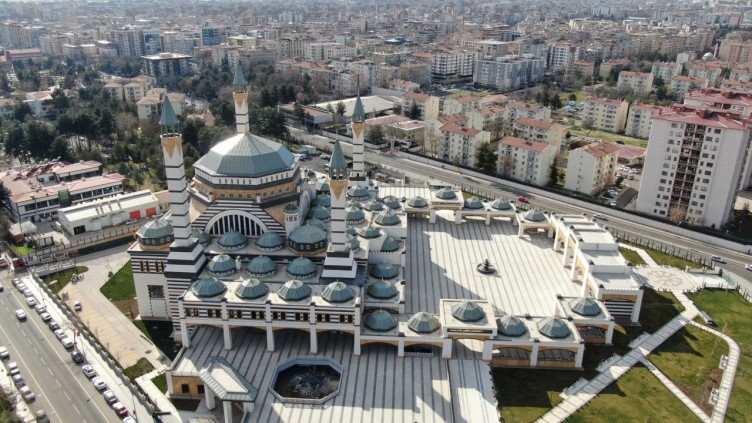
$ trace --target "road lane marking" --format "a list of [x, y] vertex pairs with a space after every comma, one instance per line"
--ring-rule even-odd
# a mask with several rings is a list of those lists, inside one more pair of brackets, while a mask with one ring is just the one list
[[68, 391], [64, 391], [64, 393], [66, 397], [70, 402], [71, 400], [71, 398], [67, 392]]
[[79, 415], [82, 415], [80, 411], [76, 406], [75, 404], [71, 404], [72, 406]]
[[57, 384], [61, 389], [62, 387], [62, 386], [58, 379], [56, 378], [54, 379]]

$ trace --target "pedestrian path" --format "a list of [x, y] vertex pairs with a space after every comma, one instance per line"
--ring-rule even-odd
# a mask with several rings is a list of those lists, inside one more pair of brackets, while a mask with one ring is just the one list
[[711, 421], [709, 416], [693, 401], [664, 374], [651, 362], [646, 358], [642, 358], [641, 363], [652, 373], [657, 377], [659, 381], [663, 384], [702, 421], [706, 423]]
[[569, 392], [567, 398], [539, 419], [538, 423], [551, 423], [563, 421], [573, 414], [588, 402], [594, 398], [605, 388], [624, 374], [672, 335], [691, 322], [700, 313], [688, 297], [682, 293], [675, 293], [676, 296], [685, 308], [683, 312], [666, 324], [655, 333], [642, 339], [634, 345], [632, 350], [587, 383], [582, 385], [576, 392]]
[[620, 243], [619, 246], [620, 247], [631, 250], [637, 252], [640, 256], [645, 262], [647, 266], [652, 267], [660, 267], [655, 261], [644, 249], [633, 246], [628, 244]]
[[152, 381], [152, 379], [160, 375], [164, 371], [154, 370], [137, 378], [136, 377], [136, 382], [146, 394], [157, 406], [162, 412], [170, 412], [170, 416], [163, 416], [162, 421], [166, 423], [179, 422], [180, 420], [178, 411], [173, 404], [166, 396]]

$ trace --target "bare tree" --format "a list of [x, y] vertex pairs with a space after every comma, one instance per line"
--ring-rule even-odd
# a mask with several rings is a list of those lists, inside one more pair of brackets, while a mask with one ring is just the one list
[[688, 207], [686, 205], [678, 204], [670, 207], [668, 214], [668, 218], [673, 221], [677, 222], [681, 222], [686, 219], [687, 211]]
[[500, 158], [499, 168], [501, 173], [505, 176], [509, 175], [514, 165], [514, 161], [510, 154], [502, 154]]

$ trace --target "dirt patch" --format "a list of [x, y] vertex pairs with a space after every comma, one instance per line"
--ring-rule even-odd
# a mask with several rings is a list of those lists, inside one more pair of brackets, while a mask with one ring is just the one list
[[719, 387], [723, 372], [723, 370], [716, 368], [705, 373], [705, 382], [701, 385], [696, 385], [682, 384], [678, 385], [680, 389], [700, 407], [703, 411], [709, 415], [713, 413], [713, 405], [708, 400], [710, 397], [712, 390]]
[[126, 300], [113, 301], [113, 303], [120, 311], [131, 319], [138, 316], [138, 306], [137, 299], [130, 299]]

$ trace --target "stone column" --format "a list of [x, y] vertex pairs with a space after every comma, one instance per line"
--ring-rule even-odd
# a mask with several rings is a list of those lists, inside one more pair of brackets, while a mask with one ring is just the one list
[[357, 356], [361, 356], [360, 330], [357, 327], [354, 336], [353, 355]]
[[492, 342], [487, 340], [488, 341], [484, 341], [482, 355], [482, 360], [486, 361], [490, 361], [492, 360], [493, 348], [493, 344]]
[[432, 209], [431, 209], [429, 213], [429, 222], [430, 224], [434, 224], [436, 221], [436, 210]]
[[606, 332], [606, 343], [608, 344], [612, 344], [613, 333], [614, 329], [614, 323], [612, 320], [609, 324], [609, 326]]
[[539, 349], [538, 345], [533, 345], [532, 350], [530, 357], [530, 363], [531, 367], [537, 367], [537, 365]]
[[315, 328], [311, 328], [309, 334], [310, 332], [310, 353], [313, 354], [317, 354], [318, 347], [317, 338], [317, 332]]
[[231, 333], [228, 321], [224, 321], [223, 324], [223, 331], [224, 349], [227, 350], [231, 350], [232, 348], [232, 344]]
[[576, 355], [575, 360], [575, 366], [576, 368], [580, 368], [582, 367], [582, 363], [584, 356], [584, 343], [579, 345]]
[[207, 407], [210, 410], [214, 410], [216, 406], [215, 401], [215, 396], [213, 391], [205, 385], [205, 396]]
[[452, 357], [452, 350], [453, 344], [452, 340], [453, 339], [447, 338], [443, 340], [442, 353], [442, 358], [449, 359]]
[[405, 355], [405, 349], [404, 340], [398, 340], [398, 357], [404, 357]]
[[271, 352], [275, 350], [275, 344], [274, 333], [271, 327], [271, 325], [267, 325], [266, 331], [267, 351]]
[[232, 414], [233, 413], [232, 409], [232, 405], [231, 401], [223, 401], [222, 403], [223, 407], [224, 421], [226, 423], [233, 423]]

